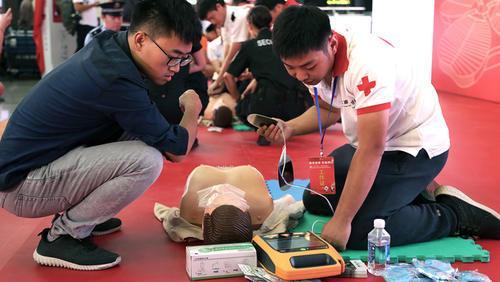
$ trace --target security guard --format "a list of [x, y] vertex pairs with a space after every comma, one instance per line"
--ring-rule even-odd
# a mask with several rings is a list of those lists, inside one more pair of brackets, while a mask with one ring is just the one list
[[249, 68], [257, 82], [256, 90], [251, 94], [245, 97], [238, 106], [237, 114], [241, 119], [246, 120], [246, 115], [253, 113], [257, 113], [275, 117], [285, 120], [287, 120], [297, 117], [312, 105], [312, 99], [304, 85], [288, 74], [283, 64], [273, 51], [272, 36], [270, 29], [270, 25], [272, 18], [268, 8], [264, 6], [256, 6], [249, 11], [247, 18], [252, 35], [257, 35], [254, 39], [244, 42], [239, 52], [224, 76], [226, 86], [233, 97], [241, 97], [236, 87], [236, 78], [247, 68]]
[[123, 13], [123, 2], [119, 1], [114, 1], [100, 4], [101, 9], [101, 24], [92, 30], [86, 35], [84, 43], [86, 45], [96, 36], [103, 31], [106, 30], [120, 31], [122, 25], [123, 19], [122, 15]]

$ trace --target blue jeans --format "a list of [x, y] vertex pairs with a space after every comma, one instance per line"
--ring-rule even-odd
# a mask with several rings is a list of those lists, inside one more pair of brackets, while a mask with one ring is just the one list
[[[445, 205], [421, 200], [419, 196], [439, 173], [446, 163], [448, 152], [441, 154], [430, 159], [426, 151], [422, 149], [416, 157], [401, 151], [390, 151], [383, 154], [379, 170], [368, 195], [352, 222], [352, 231], [347, 246], [351, 249], [367, 249], [367, 235], [373, 228], [373, 220], [377, 218], [386, 219], [386, 229], [391, 236], [391, 242], [393, 246], [426, 241], [448, 236], [456, 230], [457, 220], [453, 211]], [[330, 153], [334, 158], [337, 195], [326, 195], [333, 207], [336, 207], [344, 186], [351, 161], [356, 149], [347, 143]], [[331, 215], [331, 210], [324, 199], [305, 190], [303, 199], [306, 210], [312, 213], [326, 215]]]
[[62, 212], [64, 214], [54, 221], [51, 231], [51, 235], [55, 236], [67, 234], [75, 238], [84, 238], [89, 236], [95, 226], [111, 218], [143, 193], [157, 178], [160, 174], [163, 166], [163, 158], [160, 152], [156, 149], [147, 145], [141, 141], [123, 141], [88, 147], [78, 147], [56, 160], [45, 166], [32, 170], [25, 180], [12, 189], [0, 192], [0, 206], [18, 217], [42, 217]]

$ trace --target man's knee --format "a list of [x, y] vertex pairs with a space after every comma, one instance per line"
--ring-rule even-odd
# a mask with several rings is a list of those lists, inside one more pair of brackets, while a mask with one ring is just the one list
[[338, 199], [332, 195], [325, 195], [326, 199], [318, 195], [312, 193], [306, 190], [303, 195], [303, 203], [306, 210], [312, 214], [332, 216], [333, 214], [329, 204], [328, 205], [328, 201], [334, 209], [336, 207]]
[[163, 157], [161, 153], [155, 148], [147, 145], [143, 143], [137, 148], [138, 159], [137, 160], [138, 169], [142, 171], [150, 177], [154, 181], [160, 174], [162, 170], [163, 166]]

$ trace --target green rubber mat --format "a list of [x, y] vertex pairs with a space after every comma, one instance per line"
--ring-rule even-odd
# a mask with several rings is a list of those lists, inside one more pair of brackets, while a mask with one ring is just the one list
[[232, 126], [233, 130], [238, 131], [254, 131], [255, 129], [245, 124], [241, 123], [233, 123]]
[[[420, 260], [427, 259], [437, 259], [452, 262], [458, 261], [465, 262], [472, 262], [476, 261], [485, 262], [490, 262], [490, 255], [488, 251], [484, 250], [471, 239], [466, 239], [458, 237], [448, 237], [428, 242], [418, 243], [403, 246], [391, 247], [390, 254], [392, 263], [401, 262], [411, 262], [412, 257]], [[314, 224], [314, 233], [320, 233], [323, 226], [331, 217], [313, 215], [306, 212], [297, 227], [292, 230], [298, 232], [307, 231], [311, 231]], [[366, 262], [367, 258], [367, 251], [351, 250], [347, 250], [341, 253], [342, 257], [346, 260], [360, 259]], [[313, 224], [316, 220], [320, 220], [317, 223]]]

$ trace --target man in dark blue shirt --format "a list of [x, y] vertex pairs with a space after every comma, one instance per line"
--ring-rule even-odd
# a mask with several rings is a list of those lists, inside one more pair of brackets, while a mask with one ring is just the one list
[[162, 116], [149, 98], [145, 82], [146, 78], [157, 84], [167, 83], [181, 66], [189, 63], [192, 44], [201, 34], [195, 24], [197, 17], [192, 7], [184, 0], [146, 0], [140, 2], [136, 7], [129, 31], [117, 33], [106, 31], [97, 36], [92, 42], [42, 79], [21, 102], [10, 119], [0, 142], [0, 206], [19, 217], [40, 217], [63, 212], [55, 218], [51, 227], [41, 232], [42, 237], [33, 257], [38, 264], [84, 270], [95, 270], [108, 268], [117, 265], [121, 259], [119, 255], [96, 247], [88, 238], [90, 234], [103, 233], [119, 228], [120, 222], [112, 217], [138, 197], [157, 179], [163, 167], [163, 156], [172, 161], [179, 161], [189, 152], [196, 137], [198, 116], [201, 109], [200, 97], [193, 91], [187, 91], [178, 99], [184, 113], [179, 125], [171, 125]]

